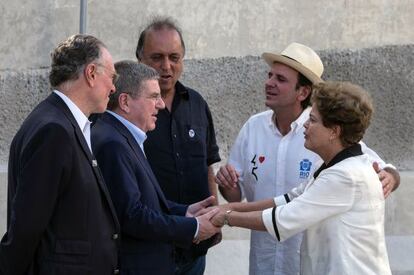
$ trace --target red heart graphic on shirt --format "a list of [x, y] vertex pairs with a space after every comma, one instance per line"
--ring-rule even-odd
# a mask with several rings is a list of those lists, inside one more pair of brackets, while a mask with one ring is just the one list
[[260, 156], [259, 158], [259, 162], [262, 163], [264, 162], [265, 158], [264, 156]]

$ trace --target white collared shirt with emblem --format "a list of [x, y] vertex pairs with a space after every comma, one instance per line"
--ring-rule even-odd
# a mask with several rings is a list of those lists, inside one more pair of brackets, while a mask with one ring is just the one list
[[[239, 183], [244, 197], [249, 201], [254, 201], [271, 198], [287, 192], [299, 184], [307, 181], [313, 173], [315, 166], [319, 166], [320, 160], [319, 156], [304, 148], [304, 124], [309, 117], [310, 109], [308, 107], [291, 125], [291, 130], [287, 135], [283, 136], [272, 121], [273, 111], [269, 110], [252, 116], [242, 128], [231, 150], [229, 158], [229, 163], [234, 166], [240, 175]], [[266, 232], [251, 231], [251, 240], [249, 273], [259, 275], [290, 275], [299, 273], [299, 254], [301, 235], [293, 237], [283, 243], [278, 243]]]

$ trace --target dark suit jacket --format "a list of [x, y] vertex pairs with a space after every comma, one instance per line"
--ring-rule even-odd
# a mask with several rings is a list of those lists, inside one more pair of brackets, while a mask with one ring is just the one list
[[104, 113], [92, 127], [92, 146], [102, 171], [113, 201], [120, 221], [122, 234], [120, 261], [121, 274], [173, 274], [175, 268], [173, 250], [174, 245], [191, 246], [197, 225], [196, 219], [183, 217], [188, 207], [183, 205], [174, 203], [166, 200], [150, 167], [141, 149], [129, 130], [116, 118], [108, 113]]
[[26, 119], [11, 143], [8, 176], [8, 211], [7, 232], [0, 243], [0, 274], [18, 275], [23, 274], [65, 275], [86, 274], [113, 274], [117, 264], [117, 249], [119, 240], [114, 240], [114, 233], [120, 233], [119, 222], [102, 177], [79, 127], [70, 110], [59, 96], [53, 93], [49, 97], [39, 104]]

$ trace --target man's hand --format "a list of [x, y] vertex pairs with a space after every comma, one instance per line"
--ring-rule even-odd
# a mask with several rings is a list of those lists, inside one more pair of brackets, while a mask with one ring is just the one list
[[214, 224], [216, 226], [220, 227], [224, 226], [224, 221], [227, 214], [226, 211], [228, 211], [224, 208], [221, 208], [220, 211], [215, 214], [211, 219], [212, 224]]
[[229, 188], [236, 188], [238, 183], [239, 175], [233, 166], [229, 164], [226, 165], [222, 166], [221, 166], [218, 172], [217, 172], [215, 181], [220, 187], [228, 189]]
[[215, 206], [211, 206], [203, 209], [198, 212], [197, 214], [199, 215], [203, 215], [209, 212], [214, 209], [219, 209], [219, 212], [226, 211], [232, 209], [230, 205], [232, 204], [226, 203], [228, 204], [223, 204]]
[[193, 204], [189, 205], [188, 209], [187, 207], [186, 217], [196, 217], [205, 213], [207, 212], [203, 211], [203, 210], [210, 206], [212, 206], [215, 202], [215, 197], [213, 196], [211, 196], [206, 199]]
[[394, 169], [386, 167], [387, 168], [381, 169], [380, 168], [377, 162], [373, 162], [373, 167], [377, 174], [382, 184], [384, 196], [384, 198], [387, 198], [391, 192], [398, 188], [400, 181], [400, 177], [398, 172]]
[[219, 208], [213, 208], [212, 210], [200, 216], [196, 217], [197, 220], [199, 225], [198, 233], [193, 242], [197, 244], [202, 241], [207, 239], [221, 231], [221, 227], [218, 227], [212, 224], [210, 220], [213, 216], [219, 212]]

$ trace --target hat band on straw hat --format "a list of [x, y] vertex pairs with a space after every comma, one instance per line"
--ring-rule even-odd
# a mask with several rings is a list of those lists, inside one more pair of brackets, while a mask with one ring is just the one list
[[272, 67], [274, 63], [280, 63], [288, 66], [292, 68], [302, 74], [307, 78], [314, 84], [322, 82], [321, 76], [323, 72], [323, 65], [321, 60], [319, 56], [310, 48], [304, 45], [297, 43], [292, 43], [283, 51], [279, 54], [267, 53], [263, 53], [262, 56], [267, 63]]

